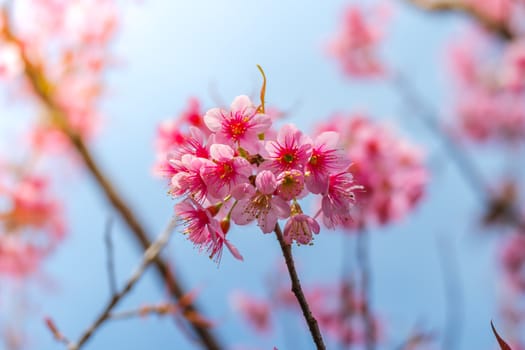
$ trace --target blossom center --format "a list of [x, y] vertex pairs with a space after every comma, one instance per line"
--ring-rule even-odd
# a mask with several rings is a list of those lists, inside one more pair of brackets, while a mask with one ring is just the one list
[[221, 179], [225, 179], [230, 177], [233, 173], [234, 171], [233, 166], [229, 163], [221, 163], [219, 167], [218, 168], [220, 176]]
[[287, 153], [282, 156], [282, 160], [286, 163], [291, 164], [295, 159], [295, 158], [294, 154], [290, 153]]

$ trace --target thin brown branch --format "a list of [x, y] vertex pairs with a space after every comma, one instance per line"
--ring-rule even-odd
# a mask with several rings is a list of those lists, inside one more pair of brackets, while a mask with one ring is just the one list
[[489, 31], [497, 35], [505, 40], [512, 40], [515, 36], [507, 22], [495, 20], [489, 16], [481, 12], [475, 7], [461, 0], [406, 0], [410, 3], [426, 11], [443, 13], [441, 12], [459, 12], [466, 13], [478, 22]]
[[68, 344], [68, 350], [79, 350], [93, 335], [110, 317], [112, 311], [118, 304], [133, 288], [143, 275], [149, 265], [156, 261], [157, 258], [164, 247], [167, 243], [172, 233], [176, 226], [176, 219], [172, 218], [167, 227], [158, 238], [144, 253], [142, 261], [123, 287], [118, 293], [114, 294], [103, 310], [93, 323], [93, 324], [84, 331], [77, 342]]
[[45, 323], [47, 327], [50, 331], [57, 342], [61, 343], [67, 346], [71, 343], [69, 339], [64, 335], [62, 334], [58, 328], [52, 318], [45, 318]]
[[[25, 76], [42, 104], [47, 110], [51, 120], [66, 135], [87, 169], [108, 201], [126, 224], [144, 252], [151, 244], [149, 236], [135, 214], [115, 188], [96, 161], [80, 136], [69, 126], [66, 112], [55, 103], [53, 93], [53, 86], [39, 67], [30, 60], [25, 51], [23, 45], [13, 32], [7, 10], [3, 9], [2, 16], [4, 20], [3, 35], [6, 40], [18, 46], [20, 50], [25, 69]], [[166, 286], [171, 296], [176, 300], [184, 297], [186, 293], [172, 269], [170, 269], [168, 263], [159, 256], [153, 261], [158, 277]], [[193, 321], [194, 315], [200, 313], [194, 304], [190, 304], [184, 309], [182, 314], [188, 321], [191, 327], [206, 348], [210, 350], [217, 350], [222, 348], [218, 340], [210, 330]]]
[[112, 238], [113, 219], [108, 217], [106, 224], [104, 238], [106, 250], [107, 268], [110, 291], [112, 295], [116, 293], [117, 288], [117, 284], [115, 268], [114, 263], [114, 248]]
[[364, 325], [365, 335], [365, 350], [374, 350], [376, 346], [375, 341], [375, 325], [371, 309], [372, 309], [371, 284], [371, 271], [369, 253], [369, 239], [367, 230], [363, 230], [358, 234], [357, 241], [357, 260], [359, 264], [361, 279], [362, 316]]
[[312, 314], [308, 303], [302, 289], [293, 258], [291, 245], [285, 242], [283, 236], [280, 226], [276, 223], [275, 233], [280, 245], [287, 267], [291, 281], [291, 290], [294, 294], [300, 306], [308, 326], [314, 342], [318, 350], [322, 350], [326, 349], [317, 321]]

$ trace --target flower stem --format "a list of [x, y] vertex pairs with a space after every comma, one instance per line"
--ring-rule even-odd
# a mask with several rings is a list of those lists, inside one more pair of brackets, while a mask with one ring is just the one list
[[311, 311], [302, 289], [293, 258], [291, 245], [285, 242], [283, 236], [280, 226], [277, 223], [274, 231], [279, 242], [287, 267], [291, 281], [291, 290], [294, 294], [300, 306], [308, 326], [314, 342], [318, 350], [322, 350], [326, 349], [317, 321]]

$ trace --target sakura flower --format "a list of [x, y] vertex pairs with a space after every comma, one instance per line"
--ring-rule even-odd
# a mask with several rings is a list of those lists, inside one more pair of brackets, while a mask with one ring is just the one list
[[202, 175], [202, 171], [203, 167], [210, 166], [212, 163], [206, 159], [193, 156], [189, 154], [184, 155], [180, 161], [176, 160], [171, 160], [170, 163], [172, 167], [176, 172], [171, 178], [170, 187], [170, 193], [174, 196], [179, 196], [188, 194], [197, 201], [202, 202], [208, 196], [208, 187]]
[[34, 176], [25, 178], [19, 182], [9, 195], [11, 202], [11, 207], [9, 211], [2, 216], [4, 229], [10, 232], [27, 229], [45, 230], [52, 235], [51, 240], [60, 239], [65, 235], [65, 230], [60, 213], [61, 208], [57, 200], [52, 199], [48, 194], [48, 182], [43, 178]]
[[[411, 211], [421, 199], [428, 175], [423, 165], [423, 156], [421, 150], [400, 137], [384, 126], [373, 122], [361, 115], [355, 115], [345, 119], [336, 117], [321, 126], [320, 130], [341, 130], [341, 138], [346, 143], [345, 148], [348, 156], [352, 161], [351, 169], [355, 185], [352, 181], [352, 176], [332, 174], [328, 191], [324, 195], [322, 206], [323, 214], [328, 216], [324, 218], [324, 223], [330, 227], [340, 223], [345, 227], [353, 221], [349, 218], [348, 208], [344, 201], [352, 201], [355, 194], [358, 205], [352, 216], [356, 226], [374, 223], [386, 224], [401, 218]], [[362, 191], [353, 191], [358, 189], [356, 185], [362, 186]]]
[[291, 216], [289, 220], [286, 222], [283, 233], [283, 236], [286, 243], [291, 244], [294, 240], [299, 244], [309, 244], [313, 238], [312, 233], [318, 234], [320, 231], [320, 227], [316, 220], [311, 217], [307, 215], [303, 214], [296, 204], [292, 207], [292, 213], [297, 213]]
[[352, 220], [351, 213], [351, 207], [355, 200], [354, 190], [363, 190], [363, 187], [354, 184], [353, 176], [349, 173], [339, 173], [329, 177], [328, 189], [322, 199], [322, 209], [324, 224], [329, 228], [334, 228], [338, 226], [348, 227]]
[[311, 146], [311, 140], [294, 126], [289, 124], [282, 127], [277, 136], [277, 141], [269, 141], [266, 145], [266, 150], [268, 154], [268, 163], [264, 165], [266, 169], [269, 169], [277, 173], [294, 169], [299, 170], [303, 170], [308, 160], [312, 153]]
[[257, 154], [259, 150], [259, 145], [260, 141], [258, 135], [264, 133], [271, 125], [271, 119], [268, 115], [260, 113], [247, 96], [243, 95], [235, 98], [232, 103], [229, 111], [218, 108], [211, 109], [205, 114], [204, 119], [205, 124], [212, 132], [216, 133], [217, 142], [227, 144], [231, 146], [240, 146], [251, 154]]
[[2, 235], [0, 238], [0, 275], [18, 278], [25, 277], [37, 271], [45, 254], [41, 249], [14, 236], [6, 235]]
[[272, 196], [277, 187], [277, 182], [274, 174], [269, 171], [261, 171], [256, 178], [257, 192], [238, 202], [232, 211], [232, 218], [235, 223], [239, 225], [245, 225], [257, 218], [257, 223], [263, 233], [269, 233], [273, 231], [279, 218], [283, 219], [289, 217], [290, 213], [290, 207], [284, 200], [277, 196]]
[[42, 261], [56, 246], [63, 238], [65, 234], [65, 226], [63, 221], [61, 207], [58, 201], [49, 194], [49, 183], [42, 177], [28, 174], [21, 179], [16, 176], [12, 179], [10, 174], [3, 174], [5, 178], [0, 179], [0, 197], [5, 208], [0, 210], [0, 260], [0, 274], [16, 278], [25, 277], [36, 272]]
[[204, 124], [203, 118], [200, 111], [200, 102], [197, 98], [192, 98], [188, 101], [186, 109], [181, 112], [176, 118], [165, 121], [160, 124], [157, 130], [155, 144], [157, 160], [154, 166], [154, 173], [159, 176], [164, 177], [170, 177], [174, 175], [173, 171], [168, 162], [169, 159], [181, 159], [184, 154], [191, 154], [198, 157], [205, 158], [209, 158], [209, 145], [212, 143], [209, 138], [210, 132]]
[[213, 163], [201, 169], [201, 173], [211, 195], [217, 198], [222, 198], [229, 194], [235, 186], [247, 182], [249, 177], [252, 173], [252, 168], [249, 162], [245, 159], [234, 154], [234, 150], [229, 146], [221, 144], [214, 144], [210, 146], [210, 153]]
[[499, 56], [494, 55], [495, 48], [491, 46], [488, 38], [478, 33], [478, 35], [470, 35], [461, 39], [450, 48], [450, 54], [454, 77], [456, 81], [458, 97], [454, 111], [456, 118], [454, 122], [458, 135], [477, 142], [498, 141], [506, 143], [514, 143], [525, 139], [525, 105], [524, 101], [525, 71], [525, 51], [520, 41], [507, 45], [503, 51], [503, 59], [494, 59]]
[[201, 250], [206, 249], [210, 255], [210, 258], [220, 262], [223, 247], [225, 244], [235, 258], [242, 260], [242, 257], [234, 246], [225, 238], [226, 234], [223, 230], [219, 221], [212, 217], [211, 210], [206, 209], [196, 202], [190, 199], [188, 199], [175, 206], [175, 212], [181, 219], [185, 225], [184, 233], [188, 235], [188, 239], [194, 243]]
[[[343, 71], [347, 76], [366, 77], [371, 77], [380, 75], [384, 73], [384, 69], [377, 55], [377, 49], [383, 36], [379, 29], [384, 23], [384, 12], [380, 9], [376, 9], [372, 15], [367, 15], [364, 10], [356, 6], [351, 6], [345, 11], [342, 25], [340, 31], [329, 44], [329, 53], [339, 61]], [[378, 15], [379, 18], [373, 18]]]
[[318, 194], [325, 191], [328, 184], [328, 180], [329, 174], [341, 172], [349, 167], [349, 163], [346, 159], [342, 147], [338, 147], [339, 134], [335, 132], [324, 132], [315, 139], [313, 144], [311, 156], [306, 166], [307, 175], [305, 181], [310, 192]]
[[278, 183], [277, 194], [283, 199], [288, 201], [296, 198], [300, 197], [304, 189], [304, 176], [302, 172], [298, 170], [293, 169], [289, 171], [283, 171], [277, 178]]

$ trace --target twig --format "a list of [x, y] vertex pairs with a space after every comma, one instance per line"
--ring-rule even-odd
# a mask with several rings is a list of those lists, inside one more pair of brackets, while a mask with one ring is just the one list
[[434, 12], [462, 12], [469, 15], [480, 23], [485, 28], [505, 40], [514, 40], [515, 35], [508, 24], [504, 21], [495, 20], [478, 10], [475, 7], [464, 1], [458, 0], [406, 0], [410, 3], [424, 10]]
[[112, 238], [113, 219], [111, 217], [107, 219], [105, 232], [104, 237], [105, 244], [106, 250], [108, 276], [110, 291], [113, 296], [116, 293], [117, 287], [116, 275], [114, 263], [114, 249], [113, 245]]
[[52, 319], [48, 317], [47, 316], [44, 320], [47, 327], [50, 331], [57, 342], [61, 343], [67, 346], [71, 343], [69, 339], [64, 335], [60, 332], [58, 328]]
[[371, 286], [371, 271], [369, 253], [369, 239], [367, 230], [363, 229], [358, 235], [357, 240], [357, 260], [359, 264], [361, 275], [361, 287], [362, 307], [362, 311], [365, 333], [365, 346], [366, 350], [375, 350], [375, 326], [371, 311], [372, 307]]
[[[351, 264], [351, 256], [353, 245], [351, 245], [350, 235], [344, 234], [343, 233], [341, 245], [342, 250], [341, 254], [342, 258], [341, 263], [341, 281], [340, 300], [341, 322], [344, 323], [353, 316], [355, 311], [354, 308], [353, 296], [354, 292], [353, 267]], [[352, 348], [353, 339], [350, 337], [347, 339], [342, 339], [340, 343], [341, 349], [346, 349], [348, 350]], [[353, 300], [350, 303], [349, 300]]]
[[450, 242], [445, 240], [444, 236], [439, 236], [438, 245], [445, 292], [446, 304], [446, 319], [443, 336], [442, 335], [443, 349], [452, 350], [457, 349], [460, 340], [462, 328], [463, 310], [462, 304], [463, 298], [461, 288], [461, 279], [459, 275], [459, 271], [456, 256]]
[[178, 305], [170, 303], [162, 303], [164, 304], [152, 305], [147, 305], [139, 308], [118, 312], [113, 312], [107, 317], [113, 320], [122, 320], [139, 317], [143, 317], [149, 315], [159, 315], [174, 314], [180, 310], [180, 308]]
[[285, 242], [283, 236], [280, 226], [276, 224], [274, 231], [279, 242], [288, 270], [291, 281], [291, 289], [295, 296], [302, 310], [305, 319], [307, 323], [314, 342], [318, 350], [322, 350], [326, 349], [317, 321], [311, 312], [310, 308], [303, 292], [295, 266], [293, 258], [291, 245]]
[[[144, 251], [152, 244], [144, 227], [123, 198], [117, 191], [94, 158], [82, 139], [69, 125], [66, 112], [55, 103], [52, 88], [41, 70], [31, 62], [26, 53], [22, 44], [11, 30], [9, 18], [5, 9], [2, 14], [4, 19], [3, 33], [5, 40], [19, 46], [24, 66], [25, 74], [36, 95], [49, 113], [51, 121], [58, 126], [69, 140], [108, 201], [118, 213], [133, 234], [136, 240]], [[158, 276], [165, 284], [171, 296], [177, 300], [184, 297], [186, 293], [175, 274], [164, 259], [157, 257], [154, 262]], [[218, 340], [210, 330], [192, 321], [193, 316], [200, 313], [194, 304], [189, 304], [182, 313], [205, 347], [210, 350], [218, 350], [222, 348]]]
[[76, 343], [71, 343], [67, 346], [69, 350], [78, 350], [90, 339], [95, 332], [105, 321], [109, 319], [111, 312], [124, 297], [130, 292], [137, 282], [143, 275], [147, 267], [155, 261], [163, 248], [167, 243], [171, 234], [176, 226], [176, 219], [172, 218], [164, 232], [159, 237], [145, 252], [141, 263], [120, 291], [114, 295], [92, 325], [87, 328], [82, 334]]

